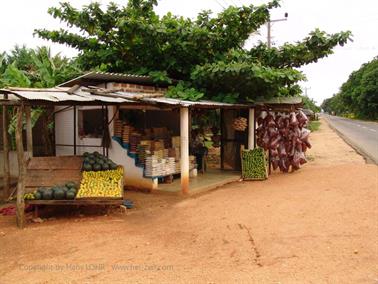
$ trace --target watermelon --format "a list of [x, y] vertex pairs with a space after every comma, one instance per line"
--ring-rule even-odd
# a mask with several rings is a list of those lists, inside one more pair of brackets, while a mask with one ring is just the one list
[[117, 166], [113, 161], [110, 165], [110, 169], [113, 170], [114, 170], [118, 167]]
[[93, 170], [96, 171], [101, 171], [102, 169], [102, 168], [101, 164], [97, 164], [97, 163], [93, 165]]
[[68, 190], [70, 191], [67, 191], [66, 195], [66, 199], [71, 199], [71, 200], [75, 198], [76, 194], [76, 192], [72, 190]]
[[35, 199], [38, 200], [42, 199], [42, 193], [38, 191], [37, 190], [34, 194]]
[[109, 168], [110, 168], [108, 163], [103, 163], [102, 166], [102, 170], [109, 170]]
[[100, 165], [104, 164], [104, 160], [100, 158], [97, 158], [96, 161], [97, 164], [102, 164]]
[[53, 197], [53, 193], [52, 189], [47, 189], [45, 190], [44, 190], [42, 194], [42, 198], [45, 200], [51, 200]]
[[65, 191], [61, 188], [55, 188], [53, 192], [53, 195], [54, 199], [59, 200], [65, 199]]
[[37, 193], [38, 191], [41, 195], [43, 193], [45, 189], [42, 187], [41, 187], [37, 189]]
[[96, 160], [94, 159], [89, 159], [89, 162], [88, 163], [92, 165], [96, 163]]
[[83, 155], [84, 157], [88, 157], [89, 155], [89, 153], [88, 152], [84, 152]]
[[96, 152], [93, 152], [93, 155], [97, 157], [101, 156], [99, 152], [98, 151], [94, 151]]
[[64, 185], [67, 187], [67, 190], [71, 188], [75, 188], [76, 190], [77, 187], [75, 183], [71, 181], [72, 182], [68, 182]]
[[92, 165], [88, 163], [84, 163], [83, 166], [83, 170], [86, 171], [91, 171], [92, 169]]

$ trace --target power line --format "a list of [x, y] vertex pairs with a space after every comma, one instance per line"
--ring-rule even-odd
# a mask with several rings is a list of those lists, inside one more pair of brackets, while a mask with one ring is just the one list
[[217, 0], [215, 0], [217, 4], [223, 8], [224, 9], [226, 8]]

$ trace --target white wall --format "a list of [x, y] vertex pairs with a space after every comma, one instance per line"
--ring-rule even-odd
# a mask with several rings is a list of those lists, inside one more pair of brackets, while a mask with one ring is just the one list
[[[147, 189], [154, 189], [158, 185], [150, 178], [143, 178], [143, 168], [135, 167], [135, 160], [127, 155], [127, 151], [119, 145], [116, 141], [111, 140], [111, 144], [109, 148], [109, 158], [113, 160], [116, 163], [124, 167], [124, 182], [125, 186]], [[73, 129], [74, 115], [73, 108], [70, 108], [55, 114], [55, 134], [56, 144], [64, 144], [73, 145], [74, 137]], [[76, 137], [76, 141], [77, 145], [101, 145], [101, 138], [80, 138], [78, 134], [78, 120], [77, 118]], [[56, 156], [69, 155], [74, 155], [74, 148], [72, 147], [56, 146]], [[102, 153], [102, 148], [94, 147], [76, 147], [76, 155], [81, 155], [85, 152], [90, 152], [97, 151]], [[101, 109], [101, 107], [95, 106], [77, 106], [76, 109], [78, 119], [78, 111], [85, 109]], [[109, 122], [113, 117], [115, 108], [112, 106], [108, 106], [108, 118]], [[110, 136], [113, 136], [114, 130], [113, 121], [109, 126]], [[58, 106], [55, 110], [63, 109], [65, 107]]]
[[[74, 145], [74, 135], [76, 136], [76, 145], [80, 145], [76, 147], [76, 154], [81, 155], [85, 152], [92, 152], [97, 151], [102, 153], [102, 147], [79, 147], [82, 145], [90, 145], [101, 146], [101, 138], [80, 138], [78, 134], [78, 116], [79, 110], [100, 109], [102, 108], [98, 106], [76, 106], [76, 133], [74, 134], [74, 125], [73, 127], [74, 119], [74, 111], [73, 107], [59, 112], [55, 114], [55, 140], [56, 144]], [[74, 155], [74, 147], [64, 146], [56, 146], [56, 155], [59, 156], [70, 155]], [[66, 107], [67, 106], [60, 106], [55, 108], [55, 112]]]

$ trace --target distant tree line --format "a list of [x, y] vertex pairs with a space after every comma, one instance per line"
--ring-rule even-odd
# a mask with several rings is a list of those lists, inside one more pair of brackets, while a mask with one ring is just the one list
[[337, 115], [360, 118], [365, 119], [378, 120], [378, 56], [371, 61], [362, 65], [360, 69], [351, 73], [348, 80], [342, 85], [339, 92], [332, 97], [324, 100], [321, 107], [325, 112], [332, 113]]

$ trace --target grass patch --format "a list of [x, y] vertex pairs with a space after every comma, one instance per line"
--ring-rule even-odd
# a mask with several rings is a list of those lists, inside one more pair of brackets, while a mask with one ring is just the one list
[[319, 122], [321, 121], [311, 121], [308, 126], [308, 129], [312, 131], [311, 132], [317, 131], [319, 128], [321, 123]]

